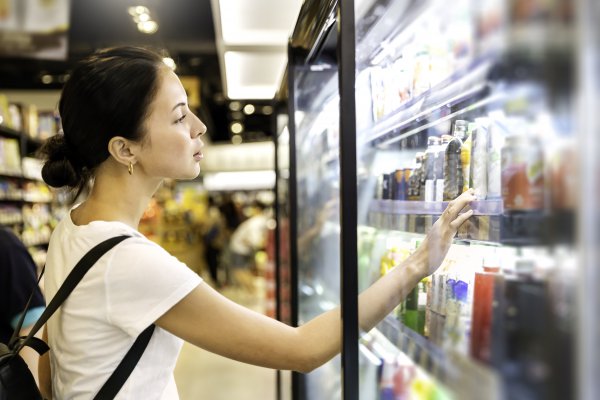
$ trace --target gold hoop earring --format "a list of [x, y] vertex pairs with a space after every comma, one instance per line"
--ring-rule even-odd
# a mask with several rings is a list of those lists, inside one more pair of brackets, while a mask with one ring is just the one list
[[129, 162], [128, 169], [129, 176], [130, 175], [134, 174], [133, 173], [133, 166], [132, 162]]

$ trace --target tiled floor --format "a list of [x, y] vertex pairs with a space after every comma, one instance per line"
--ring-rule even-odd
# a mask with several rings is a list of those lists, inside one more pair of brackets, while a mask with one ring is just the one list
[[[222, 357], [185, 343], [182, 349], [175, 371], [175, 376], [181, 400], [274, 400], [276, 396], [276, 371], [245, 364]], [[256, 290], [254, 294], [249, 294], [246, 290], [238, 288], [225, 289], [222, 293], [238, 303], [260, 312], [264, 311], [264, 282], [258, 277], [256, 283]]]

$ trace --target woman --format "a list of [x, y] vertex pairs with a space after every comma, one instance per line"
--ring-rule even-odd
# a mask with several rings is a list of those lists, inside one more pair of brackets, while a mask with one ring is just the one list
[[[118, 399], [178, 398], [172, 372], [183, 340], [205, 349], [236, 360], [266, 367], [309, 372], [340, 352], [340, 310], [325, 312], [297, 329], [240, 306], [222, 296], [159, 246], [149, 241], [136, 230], [144, 209], [164, 178], [191, 179], [199, 175], [205, 125], [189, 110], [185, 91], [178, 78], [162, 61], [159, 55], [140, 48], [123, 47], [99, 51], [77, 65], [63, 90], [59, 106], [64, 133], [49, 140], [42, 151], [47, 159], [41, 174], [50, 186], [82, 189], [93, 177], [93, 184], [86, 200], [71, 210], [55, 229], [48, 249], [46, 284], [48, 299], [52, 298], [74, 264], [94, 245], [107, 238], [123, 234], [132, 236], [107, 253], [88, 273], [56, 314], [49, 321], [45, 332], [52, 351], [41, 362], [40, 371], [45, 395], [61, 399], [92, 398], [113, 371], [140, 332], [154, 322], [157, 328], [139, 363], [119, 393]], [[367, 331], [388, 314], [422, 278], [434, 272], [443, 259], [458, 228], [472, 213], [458, 214], [474, 197], [469, 191], [450, 204], [417, 251], [406, 261], [359, 296], [360, 328]]]

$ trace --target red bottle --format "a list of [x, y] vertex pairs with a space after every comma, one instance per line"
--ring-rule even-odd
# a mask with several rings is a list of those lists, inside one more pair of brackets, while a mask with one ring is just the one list
[[488, 363], [490, 359], [490, 344], [491, 334], [492, 308], [494, 292], [494, 285], [495, 277], [501, 269], [497, 266], [483, 266], [484, 271], [475, 273], [475, 279], [473, 297], [473, 306], [471, 328], [471, 337], [470, 350], [471, 356], [483, 362]]

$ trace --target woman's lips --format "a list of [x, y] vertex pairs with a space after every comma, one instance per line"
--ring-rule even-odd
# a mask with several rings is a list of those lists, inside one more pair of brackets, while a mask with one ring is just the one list
[[199, 160], [203, 159], [203, 154], [200, 152], [198, 152], [193, 155], [193, 156], [196, 161], [201, 161]]

